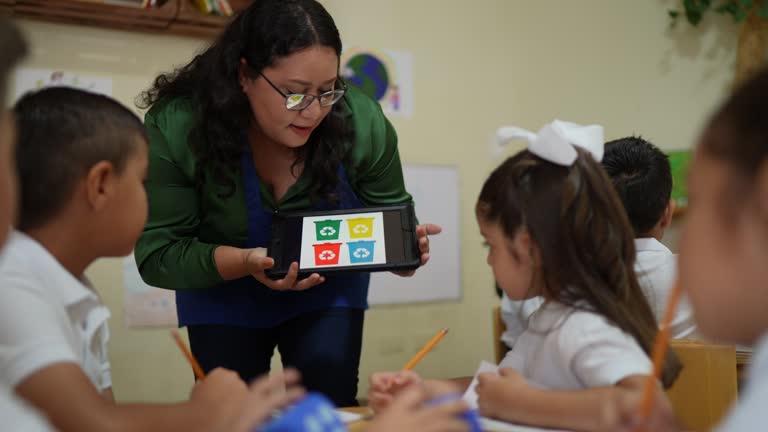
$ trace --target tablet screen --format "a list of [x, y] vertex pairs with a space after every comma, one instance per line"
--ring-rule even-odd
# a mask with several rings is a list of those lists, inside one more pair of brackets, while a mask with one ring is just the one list
[[356, 213], [347, 215], [321, 216], [304, 217], [302, 224], [300, 269], [307, 269], [357, 266], [383, 264], [387, 263], [387, 253], [383, 212], [373, 212], [371, 213]]

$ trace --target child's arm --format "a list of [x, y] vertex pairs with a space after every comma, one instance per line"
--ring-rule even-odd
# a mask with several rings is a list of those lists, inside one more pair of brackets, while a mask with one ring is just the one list
[[[159, 431], [166, 432], [170, 430], [205, 431], [236, 430], [235, 425], [248, 410], [244, 405], [249, 395], [248, 388], [233, 371], [215, 370], [196, 386], [189, 402], [170, 404], [116, 404], [108, 401], [97, 390], [78, 366], [72, 363], [58, 363], [34, 373], [20, 383], [16, 388], [17, 393], [44, 413], [58, 430], [65, 432], [86, 432]], [[260, 410], [270, 411], [286, 401], [262, 398], [256, 401], [248, 401]], [[286, 400], [295, 396], [286, 394]]]
[[[506, 421], [537, 426], [578, 431], [606, 431], [629, 430], [637, 423], [636, 415], [646, 376], [635, 375], [623, 379], [614, 386], [599, 387], [578, 391], [551, 391], [538, 389], [528, 385], [522, 376], [510, 369], [502, 369], [499, 376], [488, 374], [482, 374], [477, 388], [479, 408], [482, 415]], [[659, 389], [656, 398], [656, 416], [653, 431], [677, 430], [666, 395]]]

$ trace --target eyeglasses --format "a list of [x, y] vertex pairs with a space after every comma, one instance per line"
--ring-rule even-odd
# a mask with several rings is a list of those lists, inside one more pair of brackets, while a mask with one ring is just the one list
[[317, 98], [321, 107], [328, 107], [337, 103], [344, 95], [346, 91], [346, 86], [340, 78], [337, 82], [341, 82], [342, 88], [329, 91], [319, 95], [315, 95], [299, 93], [295, 93], [285, 94], [262, 73], [260, 75], [264, 78], [266, 82], [270, 84], [279, 94], [285, 98], [285, 107], [289, 110], [299, 111], [308, 108]]

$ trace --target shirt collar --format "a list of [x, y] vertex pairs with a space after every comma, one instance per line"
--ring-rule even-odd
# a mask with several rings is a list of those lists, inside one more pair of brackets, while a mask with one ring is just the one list
[[666, 246], [655, 238], [651, 237], [646, 238], [637, 238], [634, 240], [636, 249], [637, 252], [654, 251], [672, 253]]

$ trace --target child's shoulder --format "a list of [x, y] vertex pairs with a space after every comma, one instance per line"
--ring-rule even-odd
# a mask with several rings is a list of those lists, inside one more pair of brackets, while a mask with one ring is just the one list
[[17, 231], [13, 231], [10, 235], [7, 243], [2, 252], [2, 258], [0, 258], [0, 282], [2, 286], [1, 292], [7, 288], [11, 288], [18, 284], [8, 282], [21, 282], [21, 280], [42, 280], [43, 276], [50, 274], [50, 268], [55, 260], [41, 245], [26, 235]]
[[21, 232], [13, 231], [10, 236], [0, 258], [0, 298], [7, 298], [25, 293], [49, 299], [55, 303], [54, 298], [71, 297], [72, 290], [88, 289], [62, 266], [48, 250], [34, 239]]
[[542, 331], [548, 331], [552, 332], [558, 345], [563, 349], [577, 351], [587, 346], [614, 341], [632, 342], [632, 337], [600, 314], [591, 310], [586, 306], [572, 306], [559, 303], [548, 303], [536, 312], [536, 322], [535, 327]]

